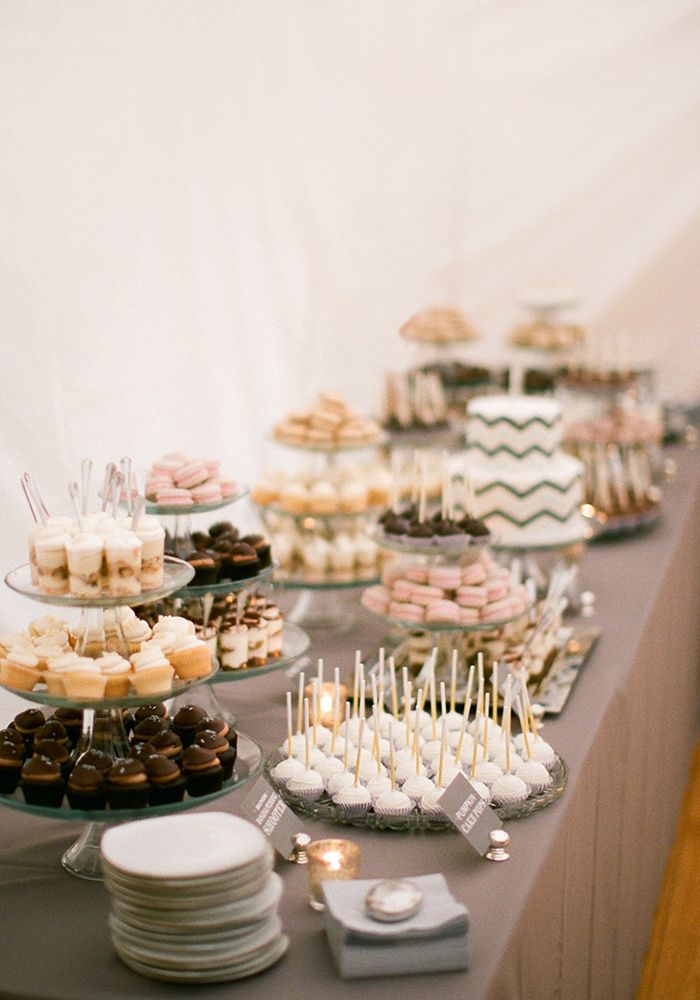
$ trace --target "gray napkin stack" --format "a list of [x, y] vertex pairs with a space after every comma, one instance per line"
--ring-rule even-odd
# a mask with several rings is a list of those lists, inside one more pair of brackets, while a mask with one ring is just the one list
[[454, 899], [442, 875], [438, 873], [410, 878], [421, 889], [423, 896], [422, 905], [414, 916], [398, 923], [384, 923], [374, 920], [366, 913], [365, 900], [367, 893], [379, 880], [326, 881], [322, 884], [326, 907], [324, 912], [326, 933], [340, 975], [344, 978], [358, 978], [387, 975], [462, 970], [468, 968], [468, 910]]

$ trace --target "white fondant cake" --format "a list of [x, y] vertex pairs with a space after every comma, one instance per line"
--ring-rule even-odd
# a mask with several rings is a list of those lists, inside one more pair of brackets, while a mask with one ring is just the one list
[[477, 398], [469, 403], [467, 414], [468, 469], [475, 496], [475, 516], [483, 519], [502, 545], [533, 546], [566, 544], [581, 537], [583, 533], [579, 508], [582, 501], [582, 463], [559, 450], [562, 434], [562, 418], [559, 403], [549, 398], [510, 395]]

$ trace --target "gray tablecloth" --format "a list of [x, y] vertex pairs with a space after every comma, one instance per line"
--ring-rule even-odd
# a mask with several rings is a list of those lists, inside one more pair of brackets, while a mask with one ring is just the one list
[[[509, 825], [513, 845], [511, 862], [498, 866], [478, 859], [457, 834], [412, 835], [351, 832], [363, 849], [362, 876], [415, 875], [442, 870], [454, 894], [471, 910], [471, 971], [376, 981], [342, 981], [337, 977], [322, 933], [322, 918], [307, 906], [306, 868], [279, 864], [285, 887], [281, 913], [291, 941], [289, 953], [276, 967], [248, 981], [213, 987], [189, 987], [189, 993], [241, 1000], [309, 997], [342, 1000], [374, 994], [420, 1000], [436, 988], [443, 999], [544, 1000], [549, 997], [623, 999], [634, 995], [687, 772], [690, 749], [697, 736], [700, 677], [700, 452], [678, 452], [679, 475], [666, 491], [664, 519], [653, 533], [624, 542], [595, 546], [581, 566], [585, 584], [596, 591], [602, 635], [562, 716], [547, 725], [546, 735], [570, 766], [570, 783], [561, 801], [533, 817]], [[122, 967], [111, 949], [106, 924], [108, 897], [102, 885], [80, 881], [60, 869], [59, 856], [79, 831], [80, 826], [31, 818], [6, 809], [1, 811], [2, 839], [0, 845], [0, 997], [48, 1000], [138, 999], [181, 996], [186, 988], [153, 983]], [[241, 726], [271, 750], [283, 735], [285, 676], [274, 675], [220, 688], [220, 696], [236, 710]], [[327, 672], [337, 665], [347, 672], [356, 644], [368, 653], [381, 637], [381, 628], [362, 611], [355, 626], [344, 633], [316, 633], [312, 653], [325, 656]], [[237, 811], [244, 788], [221, 800], [219, 808]], [[337, 835], [339, 829], [311, 822], [313, 836]]]

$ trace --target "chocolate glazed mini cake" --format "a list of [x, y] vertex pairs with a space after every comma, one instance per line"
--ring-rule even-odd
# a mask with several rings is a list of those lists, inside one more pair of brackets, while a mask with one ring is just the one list
[[218, 734], [210, 730], [202, 730], [197, 732], [194, 738], [193, 747], [197, 746], [205, 748], [214, 752], [220, 761], [223, 771], [223, 780], [226, 781], [232, 777], [233, 770], [236, 758], [236, 751], [230, 745], [226, 737]]
[[0, 793], [7, 794], [13, 794], [18, 784], [24, 760], [24, 747], [8, 741], [0, 742]]
[[103, 776], [95, 766], [81, 763], [76, 765], [69, 776], [67, 784], [67, 796], [71, 808], [85, 810], [103, 810], [106, 806], [106, 800]]
[[60, 765], [42, 756], [34, 755], [25, 762], [22, 768], [20, 784], [25, 800], [29, 804], [42, 806], [59, 807], [63, 799], [65, 787], [65, 783], [61, 775]]
[[197, 725], [207, 714], [205, 709], [198, 705], [188, 704], [180, 708], [173, 718], [172, 729], [179, 737], [184, 747], [188, 747], [193, 741], [195, 730]]
[[145, 807], [148, 803], [150, 788], [146, 773], [145, 767], [141, 761], [130, 758], [126, 758], [115, 763], [109, 772], [106, 787], [108, 803], [112, 809], [128, 809]]
[[177, 764], [173, 760], [159, 754], [151, 754], [144, 761], [150, 784], [149, 805], [154, 806], [168, 804], [181, 801], [184, 796], [186, 783]]
[[223, 782], [223, 769], [218, 757], [213, 751], [200, 746], [192, 745], [184, 751], [182, 765], [188, 794], [193, 797], [203, 796], [221, 790]]

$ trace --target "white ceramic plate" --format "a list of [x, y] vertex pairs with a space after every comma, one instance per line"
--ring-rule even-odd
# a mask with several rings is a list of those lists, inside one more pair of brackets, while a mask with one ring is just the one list
[[265, 953], [259, 955], [248, 963], [240, 963], [233, 966], [210, 970], [188, 971], [166, 969], [137, 961], [121, 953], [119, 948], [114, 947], [122, 961], [133, 970], [145, 976], [167, 982], [198, 983], [209, 983], [224, 982], [244, 978], [259, 973], [279, 960], [287, 949], [290, 940], [283, 934]]

